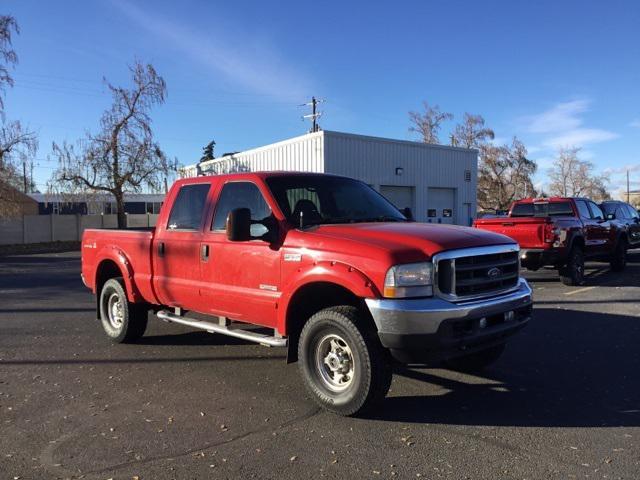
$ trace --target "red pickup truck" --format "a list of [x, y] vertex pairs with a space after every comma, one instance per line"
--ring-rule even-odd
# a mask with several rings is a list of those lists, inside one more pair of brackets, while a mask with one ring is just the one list
[[524, 199], [513, 203], [507, 216], [490, 219], [477, 219], [473, 224], [477, 228], [506, 235], [518, 242], [521, 248], [520, 252], [521, 266], [531, 270], [536, 270], [544, 266], [552, 266], [558, 269], [562, 282], [567, 285], [581, 285], [584, 281], [584, 266], [585, 258], [609, 261], [614, 272], [623, 270], [626, 264], [626, 252], [629, 244], [626, 235], [606, 218], [601, 208], [592, 201], [584, 198], [573, 198], [554, 197], [538, 199]]
[[321, 174], [272, 172], [206, 176], [181, 180], [173, 185], [160, 212], [156, 228], [150, 231], [112, 230], [86, 230], [82, 242], [82, 279], [96, 295], [97, 314], [105, 333], [115, 342], [133, 342], [144, 334], [150, 310], [161, 319], [270, 346], [288, 347], [288, 361], [298, 361], [305, 384], [315, 401], [328, 410], [350, 416], [373, 406], [386, 395], [390, 385], [392, 359], [405, 363], [425, 363], [444, 360], [453, 368], [480, 368], [499, 358], [507, 338], [528, 323], [532, 309], [531, 288], [519, 275], [517, 243], [505, 236], [466, 227], [413, 223], [367, 184], [350, 178]]

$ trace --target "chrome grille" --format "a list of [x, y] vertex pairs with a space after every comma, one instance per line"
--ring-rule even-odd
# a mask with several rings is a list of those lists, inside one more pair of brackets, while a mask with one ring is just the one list
[[449, 300], [467, 300], [495, 295], [507, 292], [517, 287], [519, 279], [519, 270], [518, 247], [514, 245], [500, 245], [502, 246], [480, 247], [447, 251], [434, 256], [433, 260], [436, 273], [435, 283], [436, 291], [440, 296]]

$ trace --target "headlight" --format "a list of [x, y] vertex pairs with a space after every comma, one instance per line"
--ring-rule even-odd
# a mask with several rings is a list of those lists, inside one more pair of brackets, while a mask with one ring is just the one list
[[432, 276], [433, 278], [433, 265], [429, 262], [422, 262], [420, 263], [398, 265], [391, 267], [386, 274], [384, 286], [384, 297], [389, 298], [420, 297], [433, 295]]

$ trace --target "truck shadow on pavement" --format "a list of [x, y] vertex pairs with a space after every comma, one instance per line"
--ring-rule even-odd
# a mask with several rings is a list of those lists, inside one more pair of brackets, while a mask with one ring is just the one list
[[[445, 390], [435, 395], [407, 395], [393, 396], [393, 389], [374, 418], [393, 422], [501, 426], [560, 427], [607, 427], [640, 426], [640, 317], [541, 308], [535, 310], [533, 323], [511, 342], [501, 360], [476, 377], [446, 370], [401, 368], [395, 374], [410, 379], [428, 383]], [[415, 391], [421, 388], [420, 384], [410, 382], [399, 389]]]
[[[587, 262], [585, 266], [585, 281], [583, 286], [597, 286], [601, 285], [612, 286], [640, 286], [640, 250], [635, 250], [628, 253], [628, 260], [625, 269], [621, 272], [616, 272], [612, 271], [607, 263], [601, 262]], [[560, 279], [557, 270], [550, 267], [535, 271], [531, 271], [523, 268], [521, 271], [522, 275], [530, 282], [534, 284], [541, 283], [556, 283], [560, 284]]]

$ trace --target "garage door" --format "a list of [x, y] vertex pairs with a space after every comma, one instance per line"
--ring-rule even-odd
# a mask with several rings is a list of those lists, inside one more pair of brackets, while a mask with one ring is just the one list
[[427, 213], [428, 221], [434, 223], [456, 224], [455, 203], [455, 188], [438, 188], [430, 187], [428, 190], [428, 199], [427, 197], [428, 206]]
[[396, 186], [380, 185], [380, 193], [384, 196], [400, 210], [408, 207], [415, 211], [414, 200], [414, 187], [406, 186]]

